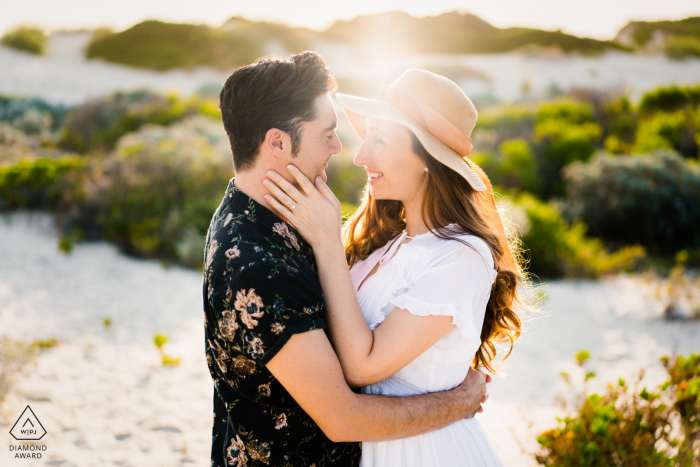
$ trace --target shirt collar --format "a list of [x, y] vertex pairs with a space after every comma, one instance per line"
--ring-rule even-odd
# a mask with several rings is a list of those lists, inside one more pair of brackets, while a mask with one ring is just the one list
[[[244, 212], [254, 206], [255, 216], [255, 222], [271, 231], [274, 234], [284, 239], [288, 239], [287, 233], [293, 234], [300, 242], [301, 251], [308, 252], [311, 247], [293, 226], [282, 219], [267, 208], [250, 197], [234, 185], [235, 176], [230, 181], [226, 191], [225, 197], [233, 208], [240, 212]], [[285, 225], [288, 229], [283, 229]]]

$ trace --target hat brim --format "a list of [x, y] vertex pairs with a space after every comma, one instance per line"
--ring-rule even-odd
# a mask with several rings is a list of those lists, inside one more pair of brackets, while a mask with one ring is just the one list
[[335, 95], [338, 101], [342, 105], [351, 124], [360, 138], [364, 140], [365, 136], [365, 123], [366, 117], [373, 117], [393, 121], [405, 125], [413, 132], [428, 152], [437, 160], [462, 176], [472, 187], [476, 191], [486, 191], [487, 187], [476, 172], [471, 168], [461, 155], [446, 145], [434, 136], [415, 123], [400, 110], [386, 101], [365, 98], [337, 93]]

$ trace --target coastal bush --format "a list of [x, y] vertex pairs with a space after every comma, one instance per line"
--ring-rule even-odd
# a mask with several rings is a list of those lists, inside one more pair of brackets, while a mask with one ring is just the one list
[[57, 159], [45, 158], [27, 159], [8, 166], [0, 166], [0, 211], [19, 209], [40, 209], [56, 211], [83, 197], [82, 181], [86, 173], [87, 165], [82, 158], [75, 156], [64, 156]]
[[500, 146], [498, 155], [481, 151], [473, 154], [471, 158], [487, 173], [492, 184], [510, 189], [527, 191], [535, 194], [539, 193], [541, 184], [534, 155], [525, 139], [514, 139], [503, 142]]
[[658, 112], [640, 120], [632, 153], [643, 154], [662, 149], [677, 151], [685, 156], [696, 157], [698, 153], [698, 144], [695, 137], [698, 128], [689, 113], [683, 110], [679, 110], [671, 113]]
[[82, 154], [91, 151], [101, 150], [106, 151], [112, 149], [119, 138], [128, 133], [136, 131], [146, 124], [169, 125], [197, 113], [218, 117], [218, 106], [212, 102], [195, 97], [185, 100], [173, 93], [165, 96], [145, 90], [128, 92], [118, 92], [92, 100], [72, 110], [68, 115], [58, 144], [62, 148]]
[[664, 53], [670, 58], [678, 60], [683, 60], [694, 57], [700, 57], [700, 38], [689, 36], [672, 36], [667, 38], [664, 45]]
[[660, 87], [646, 93], [641, 98], [639, 106], [639, 113], [643, 116], [652, 114], [656, 112], [670, 112], [687, 107], [692, 108], [700, 104], [700, 85], [692, 87], [690, 86], [680, 87], [672, 84], [672, 86]]
[[535, 130], [535, 140], [539, 174], [542, 184], [541, 196], [546, 199], [556, 196], [562, 196], [565, 192], [565, 187], [561, 175], [561, 171], [564, 166], [576, 161], [587, 161], [596, 151], [595, 142], [601, 138], [601, 129], [598, 124], [590, 122], [578, 124], [570, 123], [562, 119], [549, 119], [538, 123]]
[[619, 156], [599, 155], [588, 163], [577, 162], [564, 169], [564, 177], [567, 187], [567, 199], [565, 213], [569, 219], [580, 219], [587, 224], [592, 235], [601, 237], [606, 240], [623, 244], [641, 244], [654, 253], [671, 253], [682, 249], [700, 246], [700, 169], [696, 163], [684, 159], [672, 152], [659, 152], [640, 156]]
[[[621, 378], [616, 384], [608, 384], [607, 389], [603, 394], [587, 394], [586, 389], [581, 396], [582, 402], [574, 413], [558, 419], [557, 427], [543, 432], [537, 439], [541, 449], [534, 456], [539, 465], [564, 467], [608, 465], [695, 467], [700, 454], [700, 355], [692, 354], [687, 357], [661, 358], [670, 378], [657, 389], [640, 388], [640, 380], [631, 385]], [[595, 373], [584, 368], [585, 380], [594, 377]], [[588, 355], [578, 361], [584, 367]]]
[[580, 124], [594, 121], [594, 113], [591, 104], [570, 99], [563, 99], [559, 101], [547, 102], [540, 105], [537, 112], [537, 123], [541, 123], [553, 120], [563, 121], [572, 124]]
[[43, 29], [29, 26], [20, 26], [7, 32], [0, 41], [4, 46], [17, 50], [34, 54], [41, 55], [45, 53], [47, 41], [48, 39]]
[[34, 157], [35, 152], [27, 135], [23, 132], [13, 127], [6, 122], [0, 122], [0, 166], [17, 163], [23, 159]]
[[70, 108], [64, 105], [55, 105], [38, 98], [26, 98], [10, 96], [0, 94], [0, 122], [8, 122], [16, 126], [25, 131], [22, 124], [16, 125], [14, 124], [26, 118], [27, 114], [33, 114], [49, 115], [51, 119], [50, 129], [58, 129], [63, 123], [64, 119]]
[[623, 97], [603, 105], [603, 120], [602, 125], [606, 135], [604, 145], [606, 152], [613, 154], [626, 154], [631, 152], [635, 139], [638, 118], [634, 108], [627, 97]]
[[613, 253], [608, 252], [600, 239], [586, 237], [586, 225], [580, 222], [569, 225], [563, 218], [559, 210], [551, 204], [542, 202], [532, 195], [526, 193], [515, 196], [513, 208], [516, 212], [514, 217], [520, 229], [523, 246], [529, 259], [528, 271], [533, 274], [542, 278], [571, 277], [597, 277], [603, 274], [622, 271], [631, 267], [635, 261], [644, 255], [644, 249], [638, 246], [627, 246]]
[[72, 217], [68, 228], [78, 228], [90, 238], [101, 238], [114, 242], [125, 252], [142, 257], [154, 257], [176, 262], [189, 267], [201, 267], [205, 236], [212, 215], [220, 203], [225, 189], [232, 174], [232, 163], [226, 135], [218, 123], [201, 116], [196, 116], [170, 127], [149, 125], [120, 139], [116, 148], [103, 159], [93, 161], [94, 167], [85, 185], [86, 199]]
[[175, 24], [149, 20], [135, 25], [127, 30], [118, 33], [104, 34], [95, 37], [85, 50], [88, 59], [100, 58], [110, 62], [162, 71], [178, 68], [189, 68], [208, 65], [224, 70], [232, 69], [250, 62], [265, 54], [262, 44], [253, 37], [236, 30], [228, 30], [201, 25], [187, 24]]

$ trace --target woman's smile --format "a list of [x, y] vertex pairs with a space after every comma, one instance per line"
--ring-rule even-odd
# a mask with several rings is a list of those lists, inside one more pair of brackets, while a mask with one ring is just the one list
[[383, 177], [383, 173], [379, 172], [375, 172], [367, 170], [368, 180], [369, 184], [373, 184], [382, 177]]

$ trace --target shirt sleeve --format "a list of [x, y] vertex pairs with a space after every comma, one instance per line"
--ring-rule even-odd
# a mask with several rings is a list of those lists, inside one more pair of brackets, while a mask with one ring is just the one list
[[282, 266], [265, 263], [256, 263], [233, 275], [228, 281], [228, 287], [224, 299], [225, 309], [221, 314], [218, 324], [220, 335], [230, 356], [234, 358], [242, 354], [256, 362], [260, 366], [265, 366], [294, 335], [312, 330], [325, 328], [325, 321], [321, 318], [324, 305], [322, 294], [303, 278]]
[[485, 310], [496, 273], [490, 262], [490, 252], [480, 252], [471, 246], [459, 244], [458, 248], [452, 245], [447, 251], [444, 250], [429, 260], [423, 271], [413, 283], [395, 296], [389, 299], [383, 311], [386, 316], [396, 307], [404, 309], [415, 315], [424, 316], [432, 315], [439, 316], [452, 316], [452, 322], [458, 329], [465, 346], [476, 352], [481, 344], [481, 332]]

